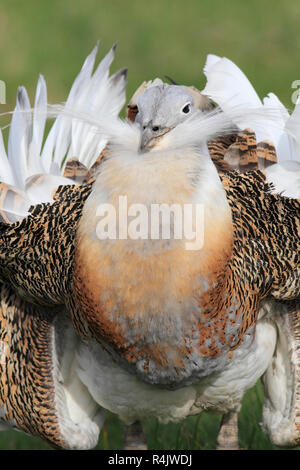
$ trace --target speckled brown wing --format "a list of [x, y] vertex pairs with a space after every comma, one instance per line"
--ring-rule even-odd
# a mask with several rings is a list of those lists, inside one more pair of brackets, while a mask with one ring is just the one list
[[277, 159], [275, 147], [271, 142], [265, 141], [257, 143], [255, 133], [250, 129], [245, 129], [234, 134], [218, 137], [208, 142], [208, 147], [211, 157], [219, 172], [237, 170], [243, 173], [249, 171], [258, 169], [263, 170], [272, 164], [277, 163]]
[[109, 154], [109, 149], [107, 145], [99, 155], [94, 163], [88, 171], [83, 181], [83, 183], [92, 185], [94, 182], [98, 173], [100, 165], [105, 161]]
[[63, 175], [65, 177], [71, 179], [77, 183], [77, 184], [81, 184], [86, 177], [88, 171], [87, 167], [78, 160], [78, 158], [74, 157], [69, 159], [68, 159], [67, 163], [66, 163]]
[[[248, 188], [250, 199], [244, 191], [245, 186], [237, 182], [236, 189], [240, 192], [239, 201], [245, 201], [243, 211], [240, 204], [236, 204], [234, 196], [229, 189], [227, 177], [231, 180], [230, 187], [234, 179], [234, 174], [229, 173], [223, 178], [223, 184], [227, 189], [233, 212], [236, 230], [240, 231], [242, 236], [248, 236], [249, 241], [247, 251], [242, 255], [244, 259], [244, 272], [248, 280], [253, 274], [255, 265], [260, 266], [259, 273], [260, 281], [273, 286], [273, 297], [278, 300], [268, 300], [264, 307], [269, 313], [270, 321], [275, 323], [278, 335], [276, 347], [272, 361], [262, 378], [265, 394], [265, 399], [263, 409], [263, 426], [268, 432], [274, 444], [280, 446], [295, 446], [300, 444], [300, 307], [300, 240], [300, 201], [270, 194], [260, 198], [254, 206], [253, 189]], [[252, 323], [253, 319], [250, 308], [249, 313], [245, 318], [246, 322]], [[244, 178], [250, 179], [256, 172], [245, 173]], [[241, 227], [248, 227], [248, 235]], [[248, 302], [252, 297], [248, 296], [244, 302]], [[256, 210], [261, 210], [261, 218]], [[286, 303], [280, 300], [287, 299]]]
[[258, 169], [257, 147], [256, 136], [254, 132], [249, 129], [246, 129], [241, 132], [237, 132], [235, 142], [229, 146], [224, 155], [224, 160], [234, 169], [236, 169], [242, 172]]
[[43, 438], [53, 446], [65, 447], [65, 443], [60, 431], [55, 400], [54, 372], [53, 368], [52, 347], [53, 324], [57, 312], [43, 307], [37, 307], [24, 301], [18, 296], [13, 291], [8, 285], [2, 284], [0, 288], [0, 428], [3, 424]]
[[[228, 292], [225, 296], [225, 302], [212, 303], [213, 309], [209, 316], [213, 317], [214, 331], [218, 333], [221, 344], [224, 329], [235, 326], [238, 317], [240, 324], [230, 348], [234, 349], [240, 345], [246, 333], [251, 327], [255, 328], [260, 303], [263, 299], [272, 298], [278, 300], [300, 300], [300, 201], [282, 197], [273, 193], [262, 172], [257, 170], [242, 174], [235, 171], [226, 172], [221, 177], [232, 212], [234, 235], [233, 251], [227, 267], [227, 273], [218, 285], [217, 289], [209, 294], [207, 308], [214, 297], [222, 299], [221, 292]], [[226, 313], [228, 298], [230, 303], [233, 298], [239, 299], [235, 317], [231, 321]]]
[[[300, 314], [300, 300], [295, 300], [284, 303], [279, 301], [269, 302], [268, 306], [272, 320], [277, 325], [278, 337], [276, 348], [272, 362], [262, 378], [265, 394], [265, 400], [263, 410], [263, 426], [268, 431], [273, 443], [279, 446], [293, 446], [300, 445]], [[219, 172], [223, 173], [236, 169], [242, 172], [251, 170], [264, 169], [277, 162], [276, 150], [273, 144], [267, 141], [256, 143], [256, 136], [250, 129], [246, 130], [235, 135], [215, 139], [208, 143], [210, 154]], [[295, 206], [290, 208], [292, 216], [296, 215], [294, 223], [286, 225], [286, 231], [299, 237], [299, 211], [299, 207]], [[279, 215], [284, 218], [287, 210], [284, 206], [291, 203], [283, 198], [283, 203], [279, 210]], [[277, 232], [280, 239], [285, 232]], [[300, 263], [294, 257], [295, 266]], [[281, 275], [282, 279], [287, 271]], [[290, 259], [294, 259], [291, 254]]]
[[28, 301], [44, 305], [63, 305], [65, 298], [71, 273], [75, 237], [78, 221], [81, 215], [83, 205], [91, 190], [91, 185], [59, 187], [54, 195], [54, 202], [36, 205], [30, 209], [30, 215], [22, 220], [11, 224], [0, 224], [0, 278], [11, 285], [19, 295]]
[[273, 164], [277, 163], [277, 157], [275, 148], [272, 142], [266, 141], [262, 141], [257, 144], [257, 150], [258, 168], [262, 170], [268, 167]]
[[99, 155], [96, 160], [93, 164], [89, 170], [84, 164], [83, 164], [75, 157], [69, 159], [66, 164], [64, 171], [63, 176], [70, 179], [78, 184], [93, 184], [96, 178], [100, 165], [105, 159], [109, 153], [108, 147], [107, 145]]
[[269, 293], [275, 298], [281, 300], [299, 299], [300, 293], [300, 200], [287, 198], [272, 193], [272, 186], [267, 183], [266, 178], [263, 172], [257, 170], [241, 174], [237, 172], [229, 172], [221, 177], [232, 212], [235, 236], [237, 247], [243, 247], [243, 253], [239, 254], [237, 249], [235, 257], [243, 256], [243, 267], [248, 266], [245, 261], [249, 262], [249, 267], [253, 272], [246, 273], [250, 276], [256, 276], [256, 280], [262, 287], [265, 282], [266, 293], [270, 287]]
[[[99, 420], [102, 421], [102, 411], [82, 385], [74, 367], [76, 349], [80, 341], [62, 307], [52, 308], [33, 305], [23, 300], [6, 284], [1, 284], [0, 289], [0, 430], [15, 429], [40, 437], [53, 447], [69, 449], [92, 449], [97, 443], [99, 435]], [[77, 404], [78, 396], [80, 412], [79, 418]], [[72, 401], [68, 403], [68, 396], [72, 396]]]
[[[65, 186], [57, 188], [53, 204], [42, 204], [31, 208], [31, 214], [20, 222], [0, 225], [0, 266], [2, 283], [0, 285], [0, 429], [6, 426], [15, 428], [40, 437], [55, 447], [80, 449], [93, 447], [98, 443], [99, 427], [92, 417], [83, 417], [86, 421], [84, 425], [73, 421], [68, 409], [64, 388], [67, 384], [72, 370], [70, 359], [75, 355], [76, 346], [80, 341], [64, 308], [65, 299], [69, 294], [70, 279], [73, 260], [74, 239], [83, 204], [90, 192], [90, 186]], [[80, 381], [72, 376], [76, 397], [80, 391], [88, 396], [89, 408], [93, 401], [86, 390], [81, 391]], [[98, 405], [94, 405], [93, 417]], [[69, 366], [65, 368], [65, 361], [69, 362]]]

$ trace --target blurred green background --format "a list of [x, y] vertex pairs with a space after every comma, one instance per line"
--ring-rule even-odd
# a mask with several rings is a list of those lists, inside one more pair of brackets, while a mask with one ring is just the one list
[[[49, 102], [53, 103], [65, 100], [70, 87], [84, 60], [97, 41], [101, 40], [99, 58], [103, 57], [114, 42], [118, 42], [116, 58], [112, 71], [127, 65], [129, 69], [127, 98], [129, 98], [142, 81], [169, 74], [177, 83], [192, 84], [201, 89], [206, 82], [202, 73], [207, 53], [212, 53], [230, 58], [244, 71], [262, 98], [270, 91], [275, 92], [288, 108], [292, 108], [291, 96], [293, 91], [290, 83], [300, 78], [299, 56], [300, 48], [299, 20], [300, 6], [299, 0], [253, 0], [249, 3], [238, 0], [152, 0], [148, 2], [140, 0], [53, 0], [49, 1], [33, 0], [0, 0], [0, 79], [5, 81], [7, 88], [7, 103], [0, 108], [4, 112], [14, 107], [17, 87], [25, 84], [32, 102], [39, 72], [43, 74], [47, 80]], [[160, 425], [151, 420], [143, 423], [150, 449], [214, 449], [220, 417], [204, 413], [199, 417], [191, 417], [181, 424]], [[273, 449], [268, 438], [259, 427], [263, 397], [260, 384], [246, 394], [240, 416], [240, 444], [243, 449]], [[12, 431], [0, 433], [0, 449], [44, 449], [50, 448], [39, 439]], [[107, 422], [101, 434], [98, 448], [119, 449], [123, 447], [123, 426], [114, 415], [108, 414]]]
[[239, 65], [253, 83], [261, 96], [270, 91], [274, 91], [287, 106], [291, 106], [291, 81], [300, 79], [299, 60], [300, 41], [299, 28], [300, 5], [298, 0], [285, 1], [281, 0], [254, 0], [247, 2], [236, 0], [160, 0], [143, 1], [133, 0], [53, 0], [49, 1], [29, 0], [0, 0], [0, 49], [1, 67], [0, 78], [7, 83], [7, 103], [13, 106], [17, 85], [25, 85], [33, 98], [38, 73], [42, 73], [46, 77], [50, 102], [64, 100], [72, 82], [84, 59], [100, 38], [101, 42], [100, 53], [101, 58], [117, 40], [118, 47], [113, 70], [125, 66], [129, 67], [128, 98], [143, 80], [167, 74], [180, 83], [191, 84], [201, 87], [205, 82], [202, 71], [208, 52], [228, 57]]

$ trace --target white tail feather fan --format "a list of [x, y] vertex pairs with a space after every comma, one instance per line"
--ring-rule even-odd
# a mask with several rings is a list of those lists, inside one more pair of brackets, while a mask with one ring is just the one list
[[[287, 110], [277, 97], [271, 93], [261, 101], [249, 80], [239, 68], [230, 60], [213, 55], [208, 55], [204, 71], [207, 78], [207, 83], [202, 93], [208, 96], [215, 101], [240, 129], [251, 128], [256, 134], [257, 142], [265, 140], [271, 141], [274, 145], [277, 153], [278, 163], [265, 170], [268, 181], [273, 183], [277, 192], [281, 192], [285, 197], [300, 197], [300, 165], [294, 165], [291, 171], [292, 165], [286, 165], [285, 162], [293, 161], [300, 164], [300, 104], [297, 104], [291, 117]], [[241, 113], [241, 118], [237, 120], [237, 115], [233, 114], [234, 110], [239, 108], [243, 109], [260, 109], [265, 116], [265, 122], [254, 114], [252, 119], [248, 112], [246, 120]], [[272, 111], [273, 116], [270, 120], [270, 111]]]
[[[64, 167], [69, 157], [76, 157], [88, 168], [92, 165], [107, 143], [105, 136], [99, 139], [99, 134], [95, 133], [89, 124], [66, 116], [60, 113], [56, 118], [43, 145], [48, 106], [47, 101], [47, 90], [44, 78], [40, 76], [38, 81], [33, 111], [25, 88], [21, 86], [18, 91], [16, 105], [11, 122], [8, 141], [8, 150], [6, 155], [1, 129], [0, 133], [0, 182], [12, 186], [24, 199], [23, 209], [16, 212], [6, 202], [2, 208], [8, 215], [15, 215], [14, 219], [20, 219], [28, 215], [27, 209], [32, 205], [53, 200], [51, 194], [57, 186], [63, 184], [68, 185], [77, 183], [63, 176]], [[93, 74], [98, 43], [85, 61], [71, 88], [65, 106], [87, 112], [90, 116], [104, 118], [118, 115], [125, 103], [126, 68], [109, 77], [109, 69], [113, 60], [116, 46], [113, 47], [100, 63]], [[40, 174], [42, 178], [31, 178]]]

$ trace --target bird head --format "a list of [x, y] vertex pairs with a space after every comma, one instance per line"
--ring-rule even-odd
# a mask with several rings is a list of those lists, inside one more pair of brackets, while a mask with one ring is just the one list
[[127, 109], [127, 114], [130, 120], [134, 121], [140, 126], [142, 131], [141, 144], [141, 150], [150, 150], [155, 147], [161, 142], [165, 134], [181, 123], [202, 111], [211, 110], [214, 106], [212, 102], [205, 96], [200, 93], [196, 88], [176, 85], [169, 85], [157, 79], [152, 82], [144, 82], [131, 99]]
[[167, 133], [179, 124], [196, 113], [200, 112], [194, 105], [193, 97], [180, 86], [163, 84], [163, 85], [152, 87], [147, 90], [138, 97], [137, 102], [138, 112], [136, 116], [135, 122], [140, 125], [142, 130], [141, 145], [141, 150], [149, 150], [155, 146], [163, 137]]

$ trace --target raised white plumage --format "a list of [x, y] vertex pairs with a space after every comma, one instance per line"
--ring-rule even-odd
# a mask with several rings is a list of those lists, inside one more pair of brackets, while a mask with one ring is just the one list
[[[90, 168], [107, 143], [107, 139], [102, 133], [101, 138], [92, 126], [77, 119], [62, 115], [58, 115], [49, 132], [43, 145], [45, 127], [48, 111], [46, 82], [41, 74], [38, 81], [33, 112], [30, 103], [26, 89], [21, 86], [18, 91], [16, 106], [11, 122], [8, 141], [8, 150], [6, 155], [1, 129], [0, 133], [0, 181], [12, 186], [18, 190], [24, 199], [24, 204], [16, 216], [16, 220], [20, 217], [25, 217], [28, 213], [26, 209], [32, 204], [52, 201], [52, 191], [59, 185], [68, 185], [76, 183], [68, 178], [63, 177], [64, 167], [69, 158], [76, 156], [81, 163]], [[114, 57], [115, 45], [109, 52], [93, 73], [98, 44], [86, 59], [79, 74], [72, 85], [69, 95], [64, 106], [83, 112], [88, 111], [89, 115], [95, 118], [99, 115], [104, 117], [117, 116], [125, 102], [126, 68], [109, 77], [109, 69]], [[42, 176], [37, 183], [37, 178], [31, 178], [38, 175]], [[4, 210], [10, 211], [10, 207], [4, 206]]]

